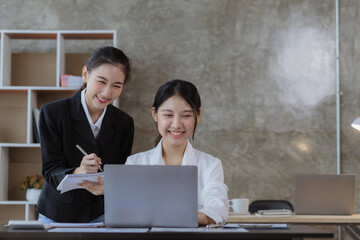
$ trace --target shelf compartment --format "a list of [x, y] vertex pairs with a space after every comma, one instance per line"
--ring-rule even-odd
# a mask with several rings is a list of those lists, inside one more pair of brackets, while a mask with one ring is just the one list
[[25, 200], [26, 192], [20, 190], [20, 184], [23, 179], [28, 176], [32, 174], [37, 174], [41, 175], [42, 162], [41, 157], [41, 147], [1, 147], [2, 157], [1, 161], [2, 170], [6, 176], [2, 176], [3, 180], [1, 184], [4, 191], [1, 199], [2, 201], [15, 200]]
[[66, 54], [65, 55], [65, 74], [67, 74], [77, 76], [82, 76], [82, 69], [86, 64], [87, 59], [92, 55], [89, 53], [68, 53]]
[[29, 32], [24, 32], [26, 33], [17, 32], [3, 33], [3, 56], [2, 58], [3, 64], [2, 86], [56, 86], [56, 60], [57, 34], [48, 32]]
[[56, 32], [26, 32], [15, 32], [9, 33], [9, 32], [5, 34], [11, 39], [52, 39], [56, 40], [57, 36]]
[[9, 219], [18, 220], [34, 220], [38, 219], [38, 215], [36, 212], [36, 203], [25, 201], [0, 201], [0, 211], [2, 214], [0, 217], [0, 223], [3, 224], [7, 224]]
[[7, 143], [26, 143], [27, 141], [26, 132], [27, 134], [27, 92], [19, 90], [14, 92], [0, 91], [0, 142]]
[[0, 213], [1, 211], [0, 220], [0, 224], [7, 224], [9, 220], [9, 219], [20, 220], [24, 219], [24, 221], [26, 216], [25, 209], [25, 204], [23, 205], [0, 205]]
[[60, 80], [61, 74], [67, 74], [77, 76], [82, 76], [82, 67], [85, 66], [86, 62], [88, 58], [94, 50], [100, 47], [105, 46], [116, 46], [116, 32], [112, 31], [106, 32], [88, 32], [84, 31], [79, 33], [69, 32], [63, 32], [59, 33], [58, 40], [58, 47], [57, 45], [58, 53], [58, 77], [57, 75], [58, 82], [57, 86], [61, 86]]
[[115, 32], [111, 31], [112, 32], [85, 32], [81, 33], [79, 32], [75, 33], [65, 32], [61, 33], [64, 39], [79, 39], [77, 40], [91, 39], [95, 40], [96, 39], [106, 39], [113, 40], [115, 36]]
[[71, 97], [76, 93], [77, 89], [76, 90], [72, 89], [68, 89], [64, 88], [63, 90], [54, 90], [50, 91], [44, 90], [40, 90], [32, 91], [34, 94], [32, 106], [32, 108], [36, 107], [40, 109], [42, 105], [48, 103], [59, 100]]
[[29, 96], [30, 96], [29, 100], [30, 102], [28, 111], [29, 121], [29, 126], [27, 134], [28, 138], [28, 143], [39, 143], [39, 134], [37, 134], [38, 130], [37, 130], [39, 122], [35, 122], [35, 118], [39, 120], [39, 111], [44, 104], [48, 103], [62, 99], [68, 98], [73, 96], [78, 89], [56, 88], [56, 90], [45, 89], [41, 90], [35, 90], [33, 89], [29, 91]]
[[11, 86], [56, 86], [56, 53], [13, 53], [11, 59]]

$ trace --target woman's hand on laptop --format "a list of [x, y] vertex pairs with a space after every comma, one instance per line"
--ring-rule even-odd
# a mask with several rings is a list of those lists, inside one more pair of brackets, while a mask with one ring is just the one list
[[90, 192], [95, 195], [104, 195], [104, 180], [103, 178], [98, 176], [98, 178], [97, 176], [98, 182], [95, 182], [84, 180], [80, 183], [78, 183], [78, 185], [83, 187]]

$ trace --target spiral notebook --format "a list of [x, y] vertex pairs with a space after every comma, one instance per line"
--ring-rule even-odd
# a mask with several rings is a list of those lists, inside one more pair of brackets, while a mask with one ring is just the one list
[[71, 190], [78, 189], [83, 189], [83, 187], [76, 185], [84, 180], [86, 180], [96, 182], [98, 182], [97, 177], [99, 176], [103, 178], [104, 176], [104, 172], [96, 172], [98, 173], [80, 174], [67, 174], [64, 178], [60, 183], [57, 188], [57, 190], [59, 190], [61, 194]]

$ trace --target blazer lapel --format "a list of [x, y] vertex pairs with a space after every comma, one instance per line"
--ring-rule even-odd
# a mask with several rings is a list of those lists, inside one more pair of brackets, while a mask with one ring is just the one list
[[94, 150], [97, 149], [96, 142], [87, 119], [84, 111], [81, 105], [81, 91], [77, 92], [72, 98], [71, 110], [71, 114], [73, 127], [75, 134], [79, 135], [86, 141], [88, 146], [81, 146], [84, 148], [91, 149], [95, 152]]
[[97, 143], [103, 145], [108, 145], [109, 141], [111, 141], [112, 138], [113, 140], [113, 135], [115, 134], [116, 122], [115, 116], [113, 112], [114, 109], [110, 106], [108, 106], [102, 123], [101, 126], [99, 134], [96, 140]]

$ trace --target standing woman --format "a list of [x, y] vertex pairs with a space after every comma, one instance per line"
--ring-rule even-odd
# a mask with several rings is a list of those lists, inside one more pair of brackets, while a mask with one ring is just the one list
[[149, 151], [136, 154], [128, 157], [126, 164], [133, 165], [194, 165], [198, 167], [198, 202], [200, 207], [198, 213], [198, 221], [199, 225], [204, 225], [212, 223], [223, 223], [227, 220], [229, 206], [228, 204], [227, 187], [224, 183], [224, 177], [222, 165], [219, 159], [200, 151], [194, 149], [188, 140], [191, 136], [194, 138], [195, 129], [201, 118], [201, 100], [196, 87], [192, 83], [181, 80], [172, 80], [161, 86], [156, 94], [152, 109], [152, 115], [157, 125], [159, 133], [157, 146]]
[[[82, 185], [85, 189], [78, 189], [66, 192], [62, 194], [56, 189], [66, 174], [96, 173], [102, 164], [124, 164], [127, 157], [131, 154], [134, 132], [134, 125], [133, 120], [129, 115], [110, 104], [119, 97], [125, 84], [130, 80], [130, 65], [128, 57], [119, 49], [112, 47], [103, 47], [94, 51], [82, 69], [83, 87], [72, 97], [43, 105], [40, 114], [40, 127], [42, 162], [42, 172], [45, 178], [45, 182], [38, 203], [39, 220], [46, 222], [102, 222], [104, 217], [103, 179], [99, 177], [99, 182], [88, 182]], [[89, 155], [83, 155], [75, 145], [81, 146]]]

